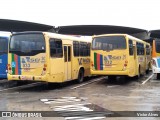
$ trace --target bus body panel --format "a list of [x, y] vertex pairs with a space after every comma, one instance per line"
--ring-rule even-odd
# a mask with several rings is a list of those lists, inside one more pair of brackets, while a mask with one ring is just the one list
[[91, 53], [91, 57], [95, 59], [92, 59], [92, 60], [94, 63], [94, 69], [96, 70], [111, 71], [123, 71], [125, 62], [126, 61], [128, 57], [127, 52], [122, 50], [123, 51], [118, 52], [115, 50], [110, 52], [102, 51], [98, 51], [98, 54], [96, 51]]
[[9, 53], [8, 56], [9, 60], [8, 63], [9, 63], [11, 67], [11, 71], [8, 71], [9, 74], [13, 76], [11, 79], [14, 79], [14, 75], [18, 75], [18, 78], [21, 80], [26, 80], [24, 79], [30, 80], [34, 80], [35, 78], [35, 76], [40, 76], [45, 74], [44, 70], [43, 72], [44, 65], [46, 62], [46, 55], [45, 53], [41, 53], [37, 55], [33, 56], [17, 56], [19, 55]]
[[0, 55], [0, 78], [7, 78], [7, 71], [6, 73], [7, 67], [7, 65], [8, 61], [7, 63], [8, 59], [8, 55], [6, 54], [2, 54], [4, 55]]
[[[134, 37], [130, 36], [126, 34], [108, 34], [104, 35], [95, 36], [92, 38], [105, 37], [120, 36], [124, 36], [126, 40], [126, 49], [116, 49], [105, 51], [102, 49], [96, 50], [92, 49], [91, 52], [91, 66], [90, 71], [91, 69], [91, 74], [98, 75], [123, 75], [133, 77], [139, 74], [139, 68], [140, 70], [140, 74], [144, 74], [148, 68], [148, 64], [149, 64], [151, 59], [151, 55], [150, 54], [146, 55], [146, 45], [148, 45], [149, 46], [148, 50], [151, 50], [150, 49], [150, 45], [147, 43]], [[114, 43], [113, 46], [115, 46]], [[93, 46], [93, 41], [92, 44]], [[100, 42], [99, 44], [101, 45]], [[109, 44], [111, 43], [106, 43]], [[103, 42], [102, 44], [104, 44]], [[118, 42], [117, 44], [119, 44]], [[151, 51], [147, 51], [149, 52]]]
[[157, 58], [152, 58], [152, 62], [154, 59], [156, 66], [152, 64], [152, 69], [153, 73], [160, 73], [160, 57], [155, 57]]
[[7, 53], [8, 51], [8, 40], [10, 36], [10, 32], [0, 32], [0, 46], [1, 44], [0, 49], [0, 79], [4, 79], [7, 78], [7, 71], [8, 57]]
[[[19, 61], [21, 61], [20, 68], [20, 74], [18, 71], [17, 74], [12, 74], [12, 71], [16, 68], [13, 68], [13, 66], [17, 67], [16, 61], [12, 61], [12, 54], [14, 53], [9, 53], [8, 56], [8, 61], [10, 66], [12, 70], [8, 72], [8, 79], [11, 80], [28, 80], [41, 81], [59, 83], [75, 79], [79, 78], [78, 77], [79, 71], [80, 69], [84, 69], [84, 76], [89, 76], [90, 74], [90, 56], [84, 56], [86, 57], [78, 56], [74, 56], [73, 43], [73, 41], [81, 42], [90, 43], [91, 40], [81, 39], [82, 38], [68, 36], [57, 34], [47, 32], [43, 32], [45, 42], [46, 46], [46, 49], [45, 53], [40, 53], [36, 55], [32, 55], [20, 56]], [[25, 35], [27, 36], [27, 34], [33, 34], [31, 33], [27, 33], [26, 31]], [[25, 61], [34, 61], [34, 63], [28, 62]], [[62, 57], [59, 53], [63, 52]], [[53, 53], [58, 51], [58, 54]], [[42, 59], [46, 58], [45, 59], [42, 63]], [[61, 42], [63, 43], [61, 44], [57, 44]], [[58, 41], [57, 43], [54, 41]], [[59, 47], [58, 49], [56, 48]], [[58, 55], [56, 56], [53, 55]], [[21, 62], [23, 61], [24, 63]]]
[[[47, 54], [44, 52], [41, 51], [45, 51], [45, 42], [42, 34], [29, 33], [28, 37], [26, 34], [17, 34], [12, 36], [9, 44], [10, 48], [9, 47], [8, 60], [8, 80], [36, 80], [34, 79], [40, 80], [40, 81], [45, 79], [46, 77], [46, 73], [47, 67], [46, 62]], [[27, 39], [29, 40], [26, 40]]]
[[153, 40], [152, 51], [152, 62], [151, 67], [152, 65], [152, 72], [156, 74], [160, 74], [160, 54], [159, 49], [157, 52], [157, 50], [160, 46], [159, 40]]

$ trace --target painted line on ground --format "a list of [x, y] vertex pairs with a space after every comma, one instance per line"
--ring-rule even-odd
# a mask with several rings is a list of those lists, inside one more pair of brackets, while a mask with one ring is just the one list
[[144, 84], [151, 79], [154, 75], [155, 74], [151, 74], [146, 80], [141, 83]]
[[94, 80], [91, 80], [91, 81], [77, 86], [70, 88], [71, 89], [76, 89], [83, 86], [96, 82], [97, 82], [107, 77], [102, 77]]

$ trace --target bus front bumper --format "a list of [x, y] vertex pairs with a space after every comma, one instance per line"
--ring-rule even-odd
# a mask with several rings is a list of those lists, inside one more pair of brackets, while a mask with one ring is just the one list
[[154, 66], [152, 66], [152, 70], [154, 74], [159, 73], [160, 73], [160, 68], [158, 68]]
[[93, 69], [90, 70], [92, 75], [129, 75], [129, 71], [128, 70], [122, 71], [107, 71], [95, 70], [91, 70]]
[[46, 77], [47, 79], [46, 75], [42, 76], [38, 76], [24, 75], [13, 75], [7, 74], [8, 80], [24, 80], [37, 81], [46, 81]]

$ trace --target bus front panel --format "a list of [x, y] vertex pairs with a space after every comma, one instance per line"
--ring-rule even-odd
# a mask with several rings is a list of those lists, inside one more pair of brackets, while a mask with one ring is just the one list
[[0, 37], [0, 79], [7, 78], [7, 72], [6, 74], [7, 67], [7, 63], [8, 63], [7, 61], [8, 57], [7, 59], [8, 55], [7, 56], [8, 48], [8, 38], [4, 37]]
[[47, 71], [46, 56], [46, 51], [45, 40], [43, 34], [33, 33], [24, 33], [22, 34], [16, 34], [12, 36], [9, 45], [8, 64], [8, 79], [11, 80], [40, 80], [40, 81], [45, 79], [46, 69]]
[[128, 56], [127, 45], [126, 40], [124, 36], [106, 36], [104, 37], [95, 37], [92, 42], [91, 59], [91, 74], [97, 74], [114, 75], [123, 75], [128, 74], [127, 68], [128, 60]]

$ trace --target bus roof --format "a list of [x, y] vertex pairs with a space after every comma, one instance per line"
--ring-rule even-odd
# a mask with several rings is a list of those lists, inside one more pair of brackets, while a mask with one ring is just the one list
[[137, 41], [142, 42], [148, 44], [150, 43], [147, 43], [147, 42], [133, 36], [126, 34], [104, 34], [102, 35], [96, 35], [92, 37], [95, 38], [93, 37], [98, 37], [111, 36], [126, 36], [131, 39], [133, 39]]
[[56, 38], [59, 39], [71, 40], [78, 41], [91, 42], [92, 38], [91, 36], [78, 36], [78, 37], [70, 35], [66, 35], [54, 33], [46, 32], [42, 32], [45, 34], [49, 36], [50, 37]]
[[0, 37], [10, 37], [11, 33], [12, 32], [8, 32], [0, 31]]
[[48, 32], [33, 31], [28, 31], [24, 32], [18, 32], [11, 34], [13, 35], [28, 34], [42, 34], [42, 33], [52, 38], [62, 39], [69, 40], [80, 41], [87, 42], [91, 42], [92, 38], [91, 36], [79, 36], [65, 35], [56, 33]]

